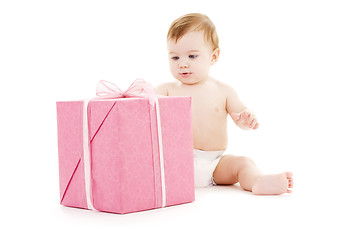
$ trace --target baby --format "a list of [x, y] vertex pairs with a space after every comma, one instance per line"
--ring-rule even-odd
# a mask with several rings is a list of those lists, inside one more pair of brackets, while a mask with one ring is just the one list
[[215, 185], [230, 185], [239, 182], [242, 188], [255, 194], [277, 194], [290, 193], [293, 186], [292, 172], [284, 172], [279, 174], [263, 175], [250, 158], [230, 155], [223, 155], [228, 143], [227, 132], [227, 116], [230, 115], [236, 125], [245, 130], [256, 129], [260, 126], [255, 115], [242, 103], [234, 89], [230, 86], [213, 78], [209, 74], [210, 67], [218, 61], [220, 51], [218, 45], [218, 38], [214, 24], [206, 15], [193, 13], [185, 15], [175, 20], [170, 27], [167, 37], [170, 70], [172, 74], [178, 81], [161, 84], [156, 88], [157, 94], [168, 96], [190, 96], [192, 100], [192, 119], [194, 146], [194, 165], [195, 187], [205, 187]]

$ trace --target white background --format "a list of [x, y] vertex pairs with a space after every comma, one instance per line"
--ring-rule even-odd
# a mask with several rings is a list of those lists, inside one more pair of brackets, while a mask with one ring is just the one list
[[[13, 1], [0, 2], [0, 123], [1, 155], [0, 159], [1, 205], [0, 218], [6, 222], [2, 224], [0, 235], [7, 235], [6, 239], [22, 239], [30, 237], [60, 239], [130, 239], [146, 238], [153, 239], [197, 239], [248, 239], [252, 236], [258, 239], [305, 239], [309, 237], [325, 239], [338, 239], [338, 156], [339, 116], [338, 112], [339, 48], [339, 5], [337, 1], [304, 1], [298, 0], [268, 1], [182, 1]], [[59, 100], [72, 100], [94, 97], [97, 82], [102, 79], [112, 81], [125, 90], [135, 78], [143, 78], [154, 85], [173, 80], [168, 69], [166, 46], [166, 36], [169, 25], [175, 18], [190, 12], [206, 13], [216, 25], [220, 40], [221, 55], [219, 61], [211, 70], [212, 76], [233, 86], [247, 106], [255, 111], [261, 126], [257, 131], [242, 131], [230, 122], [229, 127], [229, 153], [250, 156], [267, 174], [288, 170], [293, 172], [295, 177], [294, 193], [280, 196], [256, 196], [241, 190], [239, 186], [197, 189], [195, 203], [125, 215], [100, 213], [59, 206], [56, 112], [55, 102]]]

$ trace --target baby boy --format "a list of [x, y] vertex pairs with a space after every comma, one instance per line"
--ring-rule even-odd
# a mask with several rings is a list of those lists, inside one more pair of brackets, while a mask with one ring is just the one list
[[220, 54], [215, 26], [207, 16], [193, 13], [185, 15], [175, 20], [170, 27], [167, 37], [170, 70], [172, 74], [178, 81], [161, 84], [156, 89], [157, 93], [166, 96], [190, 96], [192, 100], [192, 119], [194, 146], [194, 165], [195, 187], [205, 187], [215, 185], [229, 185], [239, 182], [242, 188], [255, 194], [277, 194], [290, 193], [293, 186], [292, 173], [288, 172], [266, 175], [261, 172], [250, 158], [230, 155], [223, 155], [228, 143], [227, 132], [227, 118], [229, 114], [236, 125], [245, 130], [256, 129], [260, 126], [255, 115], [242, 103], [234, 89], [230, 86], [213, 78], [209, 74], [210, 67], [217, 62]]

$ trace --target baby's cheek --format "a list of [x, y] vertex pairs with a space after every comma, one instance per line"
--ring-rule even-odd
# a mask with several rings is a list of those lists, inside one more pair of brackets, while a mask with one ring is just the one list
[[177, 67], [177, 63], [173, 62], [170, 63], [170, 68], [171, 70], [175, 70]]
[[175, 71], [175, 66], [174, 68], [173, 64], [170, 64], [170, 70], [173, 75]]
[[173, 77], [177, 78], [178, 77], [178, 73], [176, 67], [170, 67], [170, 71]]
[[205, 64], [201, 64], [203, 65], [200, 65], [196, 67], [195, 68], [195, 72], [199, 74], [200, 75], [204, 75], [208, 74], [209, 70], [209, 69]]

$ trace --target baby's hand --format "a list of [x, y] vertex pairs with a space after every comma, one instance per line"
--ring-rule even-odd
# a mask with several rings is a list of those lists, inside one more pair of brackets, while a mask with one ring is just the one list
[[231, 116], [236, 124], [236, 125], [245, 130], [253, 129], [254, 130], [258, 128], [259, 127], [259, 123], [257, 121], [255, 114], [246, 109], [246, 110], [243, 111], [239, 113], [231, 113]]

